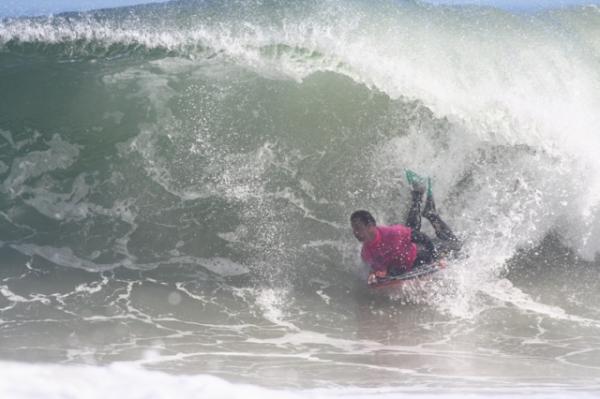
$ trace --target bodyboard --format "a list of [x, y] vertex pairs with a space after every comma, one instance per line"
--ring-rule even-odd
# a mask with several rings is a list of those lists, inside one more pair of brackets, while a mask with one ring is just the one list
[[414, 269], [401, 274], [395, 275], [380, 279], [377, 283], [369, 285], [370, 287], [375, 289], [385, 287], [400, 285], [417, 280], [423, 277], [431, 275], [445, 268], [446, 266], [446, 261], [442, 259], [431, 264], [418, 267]]

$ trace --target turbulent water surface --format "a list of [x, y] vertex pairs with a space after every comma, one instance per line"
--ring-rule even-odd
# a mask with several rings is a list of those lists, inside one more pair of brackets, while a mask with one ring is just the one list
[[[535, 395], [591, 395], [600, 388], [600, 283], [596, 255], [600, 238], [600, 9], [590, 6], [521, 16], [490, 8], [433, 6], [407, 1], [184, 1], [51, 17], [4, 19], [0, 24], [0, 363], [8, 378], [0, 383], [0, 391], [19, 398], [35, 393], [63, 392], [74, 378], [102, 397], [132, 381], [151, 397], [251, 393], [258, 395], [353, 396], [478, 392], [481, 397], [529, 392]], [[381, 223], [403, 222], [410, 193], [402, 175], [406, 167], [431, 176], [439, 210], [465, 241], [463, 253], [426, 286], [390, 295], [377, 295], [369, 290], [347, 218], [354, 209], [369, 208]]]

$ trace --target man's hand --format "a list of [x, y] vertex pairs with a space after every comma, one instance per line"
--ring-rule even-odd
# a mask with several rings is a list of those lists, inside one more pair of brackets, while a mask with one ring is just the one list
[[367, 283], [370, 285], [375, 284], [378, 282], [378, 279], [375, 273], [371, 272], [368, 277]]
[[370, 272], [367, 282], [369, 285], [378, 283], [379, 279], [386, 278], [388, 274], [387, 271], [376, 271], [374, 272]]

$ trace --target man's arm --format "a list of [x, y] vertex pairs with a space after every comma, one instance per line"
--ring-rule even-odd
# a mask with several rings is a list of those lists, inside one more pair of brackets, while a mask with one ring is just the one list
[[372, 284], [377, 283], [378, 278], [386, 277], [387, 273], [387, 267], [380, 263], [375, 260], [373, 255], [370, 251], [366, 251], [363, 246], [363, 250], [361, 252], [361, 258], [364, 263], [369, 266], [370, 270], [369, 275], [367, 281], [368, 284]]

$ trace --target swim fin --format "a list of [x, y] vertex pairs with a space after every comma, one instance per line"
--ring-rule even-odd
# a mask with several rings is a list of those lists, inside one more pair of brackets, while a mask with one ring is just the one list
[[415, 172], [409, 169], [405, 169], [406, 178], [408, 182], [411, 186], [414, 191], [419, 191], [424, 192], [426, 188], [426, 182], [427, 184], [427, 190], [429, 194], [431, 190], [431, 183], [429, 178], [422, 177]]

